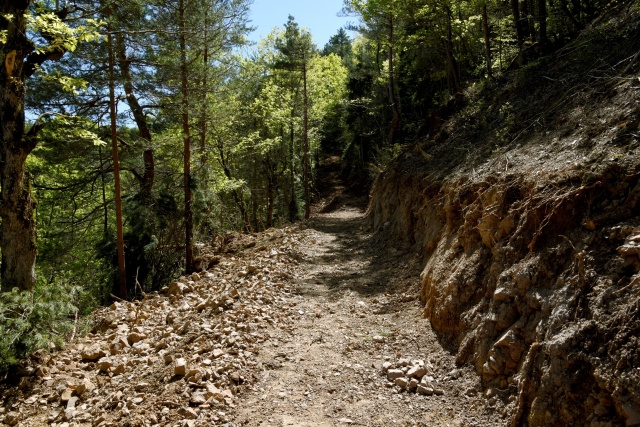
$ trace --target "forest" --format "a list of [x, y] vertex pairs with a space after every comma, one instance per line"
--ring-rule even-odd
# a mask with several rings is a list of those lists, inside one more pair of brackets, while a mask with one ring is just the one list
[[[354, 18], [347, 28], [339, 29], [324, 47], [313, 45], [311, 34], [292, 18], [255, 45], [249, 43], [251, 0], [152, 0], [110, 1], [11, 0], [1, 2], [0, 39], [3, 68], [0, 72], [0, 216], [1, 222], [0, 369], [5, 369], [36, 349], [59, 346], [94, 308], [115, 299], [130, 299], [158, 289], [182, 273], [196, 271], [203, 262], [199, 249], [232, 231], [252, 233], [310, 218], [311, 207], [318, 199], [319, 167], [328, 155], [340, 155], [343, 177], [353, 190], [366, 193], [372, 181], [394, 157], [410, 149], [429, 157], [420, 146], [442, 134], [441, 123], [462, 107], [469, 93], [490, 93], [509, 73], [525, 67], [570, 42], [606, 9], [618, 4], [601, 0], [346, 0], [341, 14]], [[514, 121], [507, 104], [500, 114], [504, 122]]]

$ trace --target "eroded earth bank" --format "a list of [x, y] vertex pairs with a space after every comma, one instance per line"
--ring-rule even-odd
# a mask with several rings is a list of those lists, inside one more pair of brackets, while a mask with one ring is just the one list
[[510, 426], [635, 426], [640, 425], [640, 140], [640, 84], [637, 57], [639, 35], [638, 16], [619, 8], [584, 31], [578, 39], [544, 60], [526, 67], [497, 87], [489, 102], [469, 92], [464, 106], [430, 139], [405, 152], [376, 181], [369, 218], [372, 227], [413, 247], [423, 258], [420, 298], [426, 316], [443, 343], [449, 343], [460, 365], [473, 365], [486, 395], [497, 395], [507, 406]]

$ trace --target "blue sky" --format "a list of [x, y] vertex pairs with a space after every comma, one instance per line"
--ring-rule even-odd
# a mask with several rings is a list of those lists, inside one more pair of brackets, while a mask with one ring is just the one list
[[318, 48], [322, 49], [332, 35], [336, 34], [339, 28], [343, 27], [346, 23], [355, 21], [355, 17], [338, 17], [337, 15], [342, 8], [343, 0], [254, 0], [251, 10], [251, 25], [258, 28], [250, 36], [250, 40], [257, 41], [269, 33], [274, 26], [284, 27], [289, 15], [292, 15], [300, 26], [309, 29]]

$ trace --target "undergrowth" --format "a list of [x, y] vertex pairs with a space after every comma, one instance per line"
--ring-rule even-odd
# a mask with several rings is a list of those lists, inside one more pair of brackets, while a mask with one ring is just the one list
[[62, 345], [64, 341], [77, 334], [82, 334], [88, 330], [89, 322], [82, 314], [89, 310], [87, 296], [82, 287], [65, 282], [47, 283], [39, 281], [32, 292], [15, 290], [0, 294], [0, 373], [4, 374], [21, 359], [28, 356], [38, 349], [51, 349]]

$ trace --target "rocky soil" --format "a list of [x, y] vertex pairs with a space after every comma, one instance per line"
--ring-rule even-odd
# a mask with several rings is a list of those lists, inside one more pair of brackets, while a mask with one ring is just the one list
[[483, 389], [477, 376], [468, 368], [456, 366], [454, 354], [440, 345], [427, 320], [423, 319], [418, 298], [420, 258], [406, 246], [386, 242], [366, 231], [362, 209], [344, 206], [332, 213], [318, 214], [305, 225], [227, 240], [223, 255], [204, 257], [208, 270], [174, 281], [159, 294], [147, 294], [141, 302], [120, 301], [96, 313], [96, 331], [74, 341], [58, 352], [37, 354], [22, 366], [21, 379], [15, 386], [2, 389], [0, 419], [10, 426], [230, 426], [333, 426], [337, 425], [402, 426], [474, 426], [499, 425], [505, 421], [504, 402], [500, 395]]

